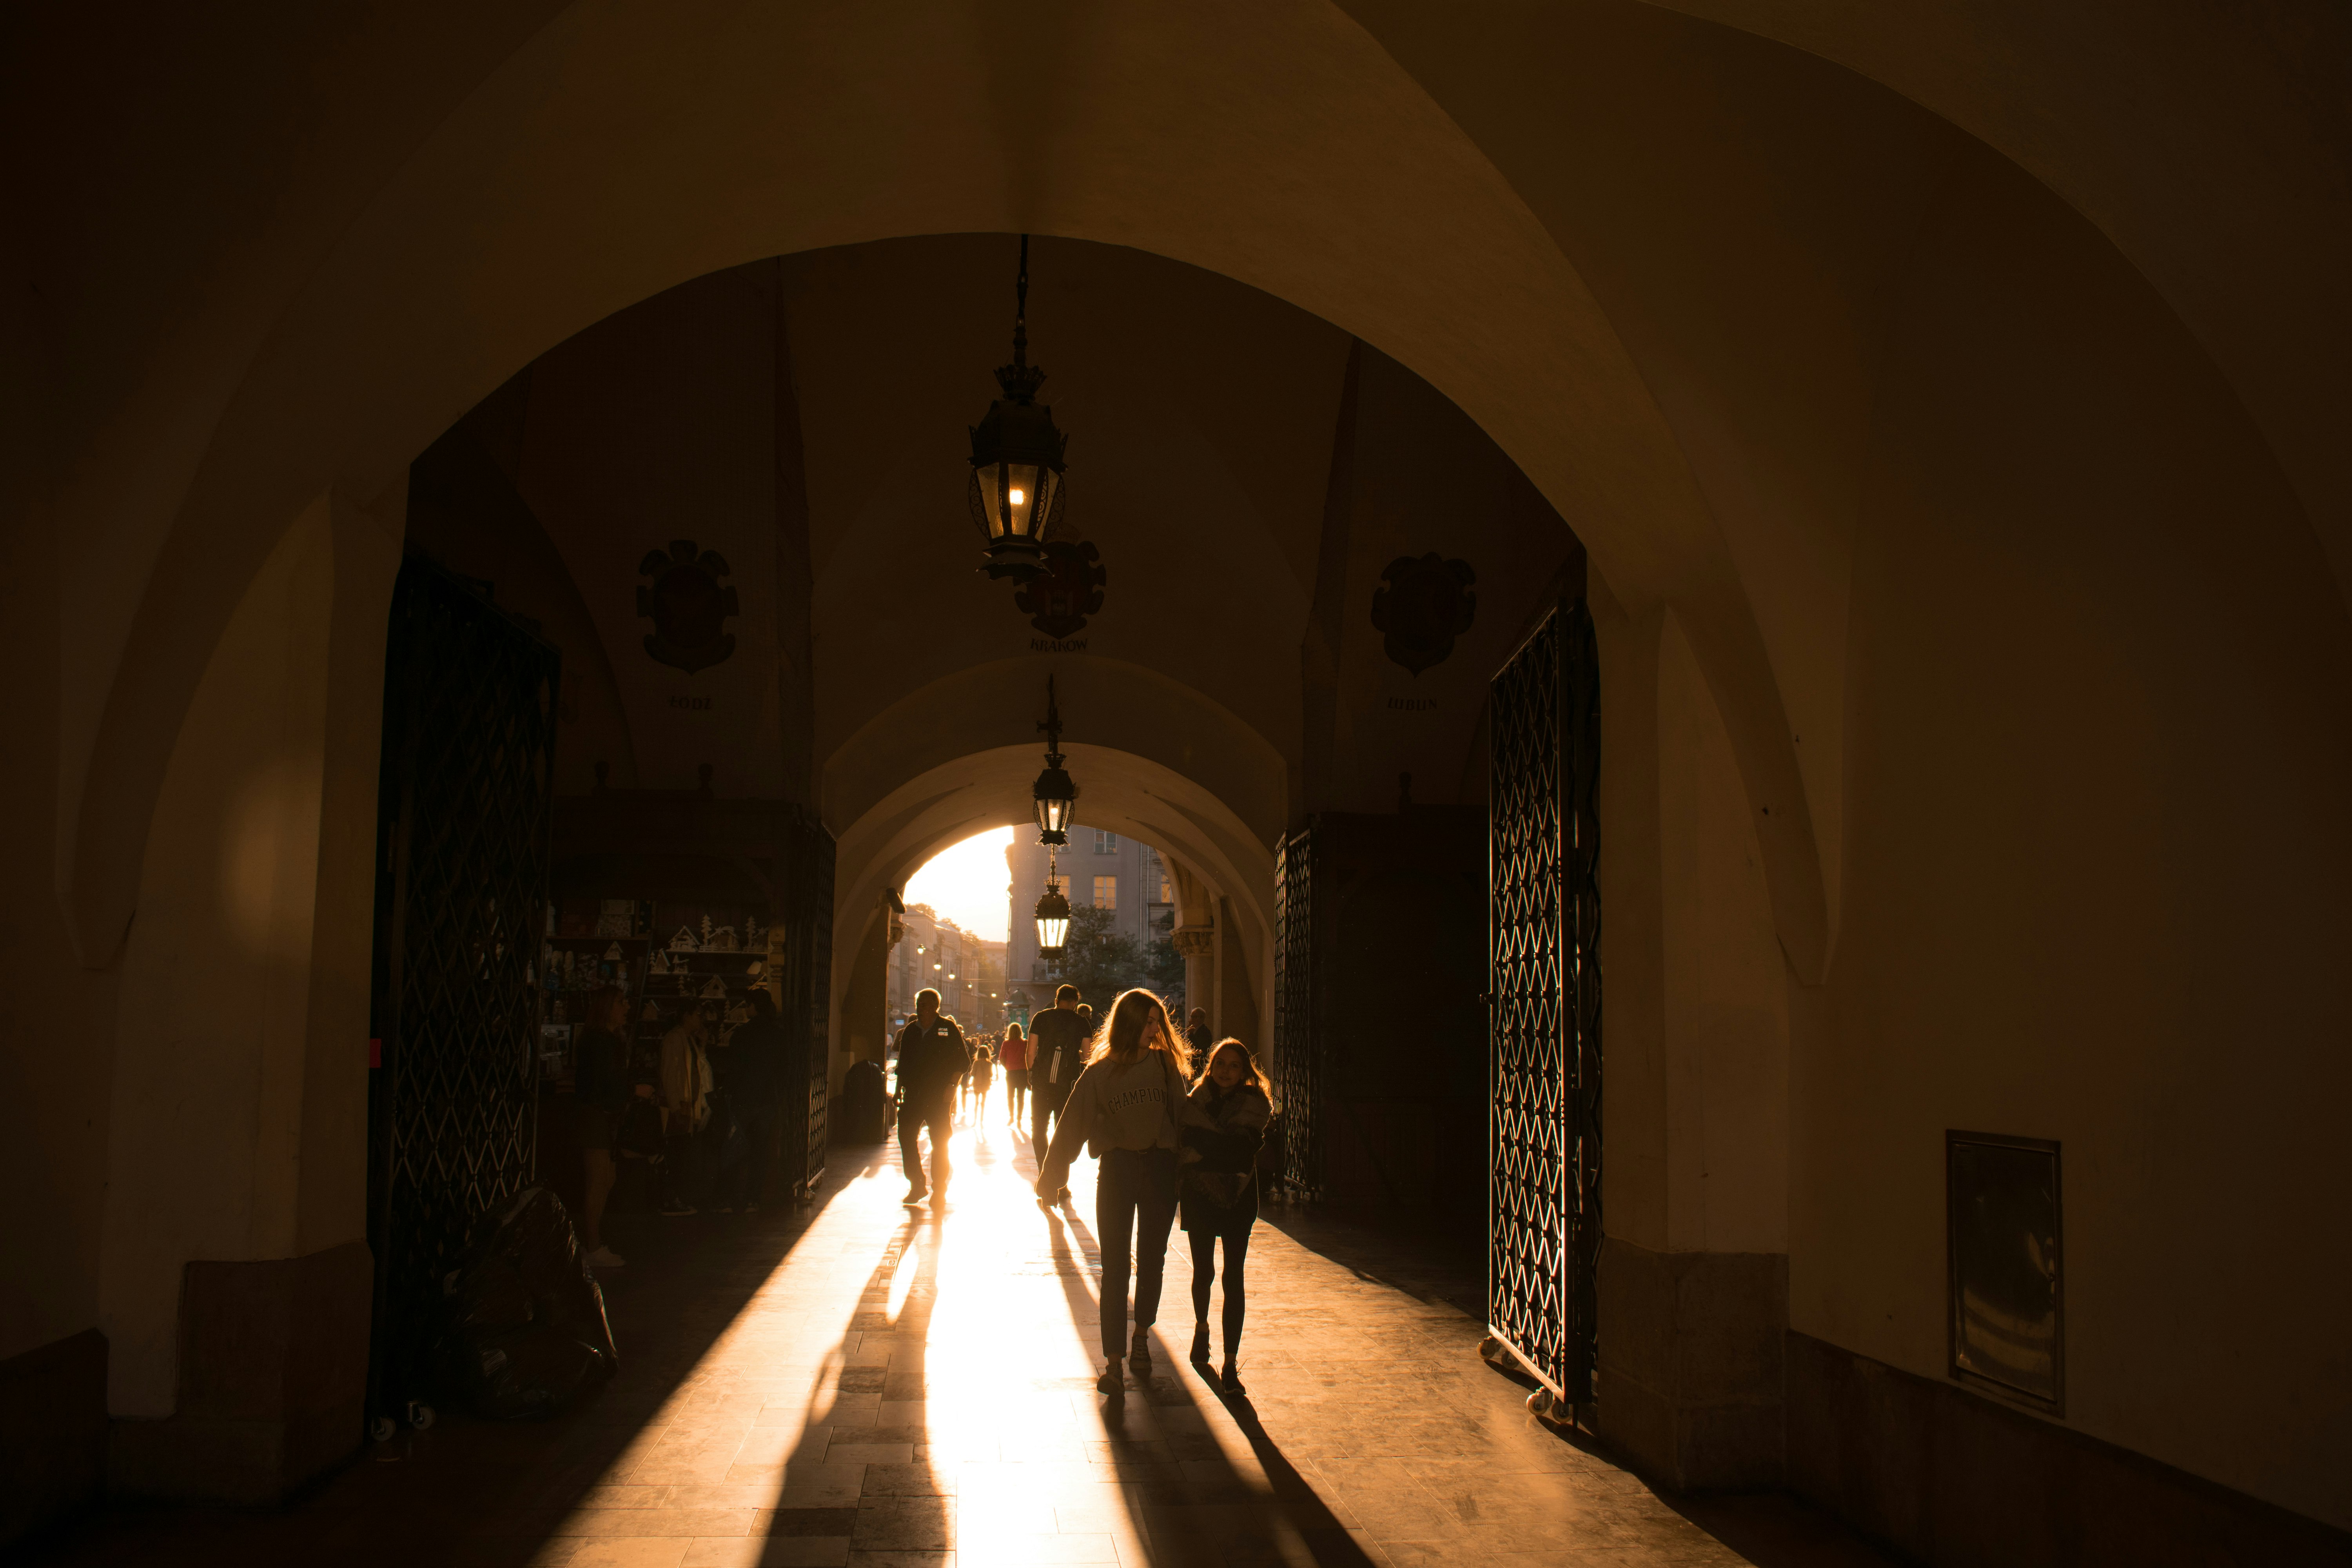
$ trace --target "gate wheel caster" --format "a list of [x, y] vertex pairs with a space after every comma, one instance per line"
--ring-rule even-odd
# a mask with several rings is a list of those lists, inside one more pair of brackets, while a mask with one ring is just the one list
[[397, 1424], [391, 1416], [379, 1415], [371, 1419], [369, 1429], [371, 1439], [381, 1444], [390, 1441], [397, 1432]]
[[422, 1431], [429, 1429], [435, 1422], [435, 1412], [431, 1406], [420, 1401], [409, 1401], [407, 1407], [407, 1420], [415, 1430]]

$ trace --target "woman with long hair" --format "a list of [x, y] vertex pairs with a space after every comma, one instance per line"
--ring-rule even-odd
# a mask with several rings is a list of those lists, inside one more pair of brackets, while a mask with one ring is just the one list
[[1237, 1355], [1245, 1310], [1244, 1262], [1258, 1205], [1254, 1166], [1273, 1111], [1270, 1086], [1246, 1046], [1229, 1037], [1212, 1048], [1181, 1112], [1181, 1220], [1192, 1244], [1195, 1327], [1190, 1360], [1205, 1370], [1210, 1359], [1209, 1298], [1216, 1274], [1216, 1243], [1224, 1243], [1222, 1386], [1238, 1393]]
[[[1189, 1044], [1157, 995], [1138, 987], [1117, 998], [1084, 1070], [1072, 1088], [1035, 1184], [1039, 1197], [1052, 1202], [1082, 1145], [1098, 1157], [1097, 1237], [1103, 1258], [1099, 1318], [1107, 1366], [1097, 1387], [1115, 1399], [1123, 1395], [1122, 1358], [1145, 1380], [1153, 1362], [1149, 1341], [1162, 1289], [1166, 1247], [1177, 1206], [1179, 1115], [1191, 1067]], [[1127, 1342], [1130, 1264], [1135, 1279], [1133, 1342]]]
[[1029, 1082], [1028, 1044], [1022, 1022], [1013, 1019], [1006, 1024], [999, 1049], [999, 1061], [1004, 1069], [1008, 1116], [1008, 1122], [1017, 1128], [1024, 1120]]

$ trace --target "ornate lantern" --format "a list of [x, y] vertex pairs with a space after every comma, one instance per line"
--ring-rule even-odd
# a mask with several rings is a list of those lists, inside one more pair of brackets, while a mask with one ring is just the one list
[[1026, 363], [1025, 306], [1029, 236], [1021, 237], [1013, 363], [995, 371], [1003, 396], [992, 402], [982, 423], [971, 428], [972, 474], [968, 493], [971, 514], [985, 540], [983, 571], [992, 578], [1029, 579], [1044, 574], [1043, 542], [1058, 521], [1063, 503], [1066, 436], [1055, 427], [1049, 408], [1034, 401], [1045, 373]]
[[1053, 678], [1048, 680], [1049, 703], [1047, 719], [1037, 727], [1047, 735], [1046, 764], [1033, 786], [1034, 811], [1040, 832], [1039, 843], [1051, 847], [1065, 846], [1078, 791], [1063, 765], [1065, 759], [1057, 747], [1061, 728], [1055, 699]]
[[1057, 875], [1057, 861], [1049, 853], [1049, 873], [1045, 892], [1035, 907], [1034, 916], [1037, 928], [1041, 957], [1048, 961], [1058, 960], [1062, 955], [1071, 917], [1071, 909]]

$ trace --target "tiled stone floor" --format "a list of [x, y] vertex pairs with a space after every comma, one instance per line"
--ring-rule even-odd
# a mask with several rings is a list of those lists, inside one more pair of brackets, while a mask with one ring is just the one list
[[342, 1470], [289, 1509], [263, 1513], [179, 1509], [113, 1510], [85, 1522], [41, 1554], [56, 1563], [515, 1564], [599, 1568], [824, 1564], [899, 1568], [1063, 1563], [1653, 1564], [1844, 1568], [1887, 1561], [1784, 1498], [1673, 1505], [1622, 1469], [1538, 1427], [1523, 1411], [1524, 1392], [1481, 1364], [1475, 1279], [1416, 1248], [1277, 1212], [1253, 1241], [1244, 1396], [1223, 1400], [1189, 1366], [1189, 1268], [1181, 1231], [1171, 1248], [1157, 1375], [1117, 1405], [1097, 1394], [1091, 1163], [1080, 1163], [1073, 1210], [1048, 1215], [1030, 1198], [1028, 1146], [996, 1108], [955, 1139], [961, 1167], [946, 1213], [906, 1209], [895, 1148], [844, 1152], [813, 1208], [615, 1223], [614, 1242], [633, 1262], [608, 1288], [625, 1366], [612, 1383], [558, 1422], [500, 1426], [453, 1414]]

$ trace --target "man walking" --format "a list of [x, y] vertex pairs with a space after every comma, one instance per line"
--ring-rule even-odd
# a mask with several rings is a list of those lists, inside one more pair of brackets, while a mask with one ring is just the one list
[[[1049, 1120], [1057, 1119], [1084, 1063], [1087, 1027], [1078, 1011], [1079, 992], [1073, 984], [1059, 985], [1054, 1006], [1035, 1016], [1030, 1032], [1030, 1086], [1032, 1108], [1032, 1148], [1042, 1175], [1050, 1142]], [[1066, 1199], [1069, 1189], [1062, 1186], [1057, 1196]]]
[[[949, 1148], [952, 1131], [956, 1094], [970, 1066], [970, 1053], [957, 1023], [941, 1016], [940, 993], [927, 987], [917, 994], [917, 1017], [903, 1029], [897, 1043], [901, 1160], [910, 1183], [905, 1203], [920, 1203], [934, 1193], [943, 1203], [950, 1173]], [[930, 1177], [927, 1182], [918, 1136], [925, 1125], [930, 1130], [931, 1155]]]

